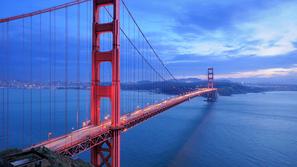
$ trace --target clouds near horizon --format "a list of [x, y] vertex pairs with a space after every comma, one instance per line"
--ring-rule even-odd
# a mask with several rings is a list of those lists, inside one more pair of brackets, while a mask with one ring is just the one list
[[[245, 78], [258, 76], [264, 77], [270, 72], [273, 74], [280, 74], [281, 69], [286, 69], [296, 64], [297, 42], [297, 12], [297, 1], [291, 0], [224, 0], [220, 1], [214, 0], [194, 0], [176, 1], [170, 4], [168, 0], [164, 0], [157, 3], [152, 12], [154, 17], [150, 17], [141, 20], [142, 27], [149, 32], [149, 38], [158, 49], [158, 51], [170, 69], [180, 69], [173, 72], [178, 76], [195, 76], [192, 71], [196, 71], [196, 73], [205, 73], [201, 67], [214, 66], [218, 73], [232, 79], [238, 73], [242, 74], [241, 71], [248, 71], [251, 73], [243, 73]], [[146, 13], [149, 17], [150, 6], [145, 10], [139, 11], [135, 9], [136, 13]], [[284, 72], [283, 75], [295, 77], [295, 73], [288, 72]], [[273, 77], [280, 77], [280, 75], [272, 75], [266, 79]], [[271, 71], [262, 71], [262, 69], [270, 69]], [[132, 2], [128, 1], [133, 6]]]
[[[261, 69], [250, 71], [246, 71], [230, 73], [222, 74], [217, 74], [214, 76], [218, 79], [234, 79], [253, 78], [269, 78], [287, 76], [291, 74], [297, 75], [297, 67], [295, 64], [294, 66], [286, 68], [273, 68]], [[205, 75], [198, 75], [196, 76], [187, 76], [184, 78], [205, 78]]]

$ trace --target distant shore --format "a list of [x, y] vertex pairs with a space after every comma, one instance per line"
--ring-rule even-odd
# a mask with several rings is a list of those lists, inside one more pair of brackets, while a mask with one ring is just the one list
[[[204, 80], [195, 79], [185, 79], [153, 82], [149, 81], [142, 81], [130, 83], [121, 82], [121, 90], [142, 91], [148, 91], [156, 93], [160, 93], [164, 94], [175, 95], [183, 93], [194, 90], [198, 88], [205, 88], [208, 82]], [[230, 96], [234, 94], [259, 93], [263, 92], [276, 91], [297, 91], [297, 85], [272, 84], [246, 84], [228, 81], [224, 80], [225, 81], [220, 81], [215, 81], [215, 87], [218, 88], [218, 94], [221, 96]], [[82, 83], [70, 82], [66, 84], [61, 81], [54, 82], [50, 84], [48, 83], [28, 83], [17, 81], [13, 81], [9, 82], [0, 82], [0, 89], [4, 89], [8, 88], [13, 89], [48, 89], [57, 90], [70, 89], [77, 90], [75, 89], [86, 90], [90, 90], [90, 83], [86, 82]], [[108, 83], [103, 83], [104, 85], [108, 85]]]

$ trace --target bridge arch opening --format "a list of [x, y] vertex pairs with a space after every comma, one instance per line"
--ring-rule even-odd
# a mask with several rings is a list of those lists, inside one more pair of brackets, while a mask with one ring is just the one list
[[102, 86], [111, 86], [112, 84], [112, 64], [109, 62], [103, 62], [101, 63], [100, 64], [100, 78], [99, 85]]
[[101, 123], [103, 123], [107, 120], [110, 119], [111, 115], [111, 102], [110, 98], [106, 97], [102, 97], [101, 99], [100, 97], [100, 118], [97, 119], [99, 119]]
[[103, 32], [105, 33], [100, 33], [100, 35], [98, 39], [98, 43], [100, 44], [99, 47], [99, 52], [107, 52], [112, 51], [113, 47], [113, 33], [111, 32]]
[[99, 9], [98, 17], [98, 21], [100, 24], [104, 24], [113, 22], [113, 17], [114, 13], [113, 9], [113, 5], [102, 5], [104, 6], [100, 6]]

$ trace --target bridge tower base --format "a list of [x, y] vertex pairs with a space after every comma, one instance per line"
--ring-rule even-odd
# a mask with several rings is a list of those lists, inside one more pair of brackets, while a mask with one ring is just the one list
[[212, 102], [216, 102], [217, 98], [217, 92], [215, 91], [216, 92], [209, 93], [207, 96], [207, 100], [206, 101], [210, 103]]
[[[109, 98], [111, 103], [111, 118], [113, 130], [112, 134], [112, 139], [105, 142], [92, 148], [91, 151], [91, 163], [96, 167], [106, 166], [109, 167], [120, 167], [120, 132], [117, 130], [120, 125], [120, 52], [119, 45], [120, 47], [119, 20], [119, 0], [93, 0], [93, 19], [92, 42], [92, 73], [91, 96], [91, 123], [94, 125], [100, 125], [101, 121], [100, 114], [100, 102], [102, 98]], [[110, 62], [112, 69], [112, 83], [108, 86], [100, 84], [100, 65], [105, 62]], [[112, 51], [100, 51], [100, 36], [104, 33], [112, 33]], [[112, 6], [113, 12], [113, 18], [111, 22], [107, 23], [101, 23], [100, 21], [102, 13], [99, 11], [104, 10], [104, 6]]]

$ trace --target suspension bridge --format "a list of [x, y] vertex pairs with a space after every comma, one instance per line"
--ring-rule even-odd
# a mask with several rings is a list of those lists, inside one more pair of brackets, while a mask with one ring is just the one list
[[214, 75], [213, 68], [208, 69], [205, 87], [201, 86], [191, 90], [186, 89], [181, 86], [176, 86], [177, 80], [161, 59], [138, 24], [124, 1], [120, 0], [79, 0], [41, 10], [6, 18], [0, 19], [1, 43], [0, 47], [1, 71], [0, 81], [1, 125], [1, 149], [16, 147], [26, 150], [42, 146], [65, 156], [74, 156], [83, 152], [90, 150], [91, 154], [91, 163], [95, 166], [105, 166], [120, 167], [120, 134], [137, 125], [175, 106], [198, 96], [206, 96], [209, 103], [215, 101], [217, 90], [214, 86]]

